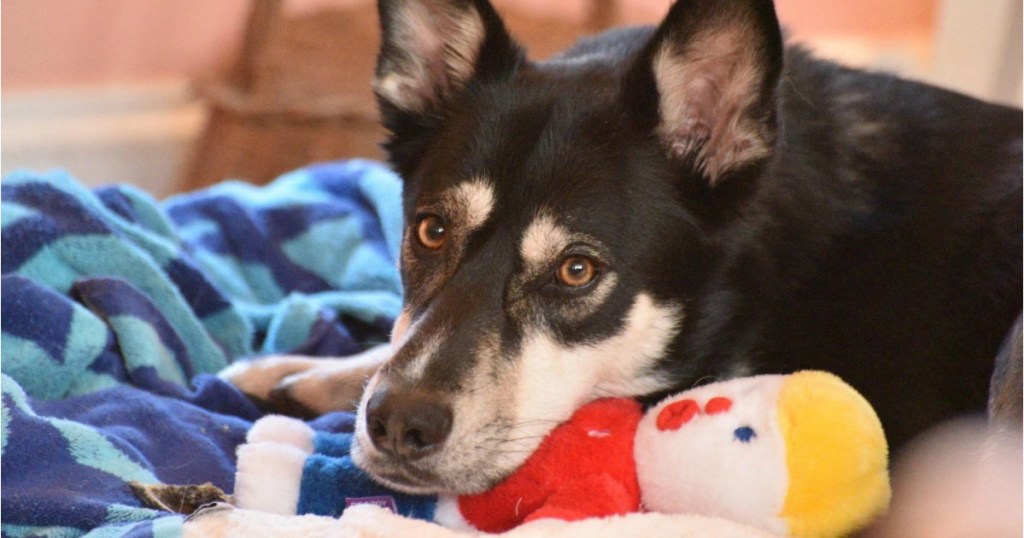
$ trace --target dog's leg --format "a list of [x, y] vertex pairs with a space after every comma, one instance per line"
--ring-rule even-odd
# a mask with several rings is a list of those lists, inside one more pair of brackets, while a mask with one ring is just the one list
[[218, 376], [234, 385], [246, 394], [288, 414], [313, 416], [336, 410], [354, 410], [359, 402], [365, 382], [391, 355], [391, 344], [382, 344], [356, 355], [340, 358], [317, 358], [288, 355], [279, 355], [236, 363], [221, 371]]

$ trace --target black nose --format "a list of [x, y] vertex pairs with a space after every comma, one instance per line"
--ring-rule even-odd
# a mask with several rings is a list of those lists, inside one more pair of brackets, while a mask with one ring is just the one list
[[417, 459], [436, 451], [443, 445], [451, 430], [452, 424], [452, 412], [448, 406], [438, 402], [435, 398], [413, 391], [393, 391], [382, 387], [372, 395], [367, 404], [366, 413], [366, 424], [368, 433], [375, 447], [385, 453], [407, 459]]

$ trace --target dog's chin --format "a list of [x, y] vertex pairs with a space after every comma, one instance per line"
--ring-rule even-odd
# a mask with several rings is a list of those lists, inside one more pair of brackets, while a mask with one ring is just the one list
[[438, 480], [424, 477], [413, 470], [407, 469], [400, 466], [376, 465], [368, 463], [357, 464], [377, 482], [390, 488], [404, 493], [418, 495], [428, 495], [441, 494], [445, 492]]
[[448, 495], [453, 496], [479, 493], [490, 489], [512, 474], [521, 462], [502, 462], [511, 467], [506, 469], [492, 462], [485, 462], [451, 465], [441, 463], [445, 457], [444, 452], [424, 458], [413, 463], [397, 461], [387, 457], [372, 449], [366, 450], [357, 437], [352, 447], [351, 455], [355, 465], [364, 471], [381, 484], [404, 493], [420, 495]]

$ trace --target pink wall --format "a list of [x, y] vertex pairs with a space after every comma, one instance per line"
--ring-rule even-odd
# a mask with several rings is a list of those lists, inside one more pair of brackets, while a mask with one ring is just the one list
[[940, 0], [776, 0], [776, 7], [779, 18], [795, 35], [816, 36], [832, 34], [857, 34], [886, 40], [899, 38], [909, 33], [925, 33], [931, 35], [938, 21]]
[[25, 87], [131, 81], [174, 77], [208, 63], [233, 41], [244, 19], [245, 0], [148, 0], [144, 2], [129, 0], [5, 0], [2, 4], [2, 30], [1, 34], [3, 90]]
[[[248, 0], [3, 0], [0, 38], [2, 49], [2, 86], [4, 90], [77, 84], [96, 84], [112, 82], [135, 82], [193, 75], [207, 70], [220, 60], [237, 40], [245, 18]], [[776, 0], [780, 17], [796, 38], [811, 38], [824, 35], [861, 35], [886, 40], [910, 34], [930, 37], [937, 19], [938, 0]], [[580, 19], [587, 6], [586, 0], [497, 0], [500, 9], [526, 9], [542, 14]], [[622, 18], [628, 22], [649, 22], [657, 20], [668, 8], [669, 0], [620, 0]], [[350, 5], [362, 0], [288, 0], [290, 10], [311, 10], [326, 5]]]

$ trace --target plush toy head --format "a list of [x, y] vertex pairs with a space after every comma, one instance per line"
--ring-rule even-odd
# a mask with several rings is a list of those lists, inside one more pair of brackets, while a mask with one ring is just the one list
[[643, 506], [650, 511], [673, 513], [694, 513], [734, 520], [780, 534], [795, 536], [840, 536], [859, 528], [887, 507], [890, 496], [887, 463], [888, 451], [882, 427], [872, 408], [854, 389], [835, 376], [823, 372], [807, 371], [785, 376], [755, 376], [707, 385], [669, 397], [645, 414], [638, 429], [634, 448]]

